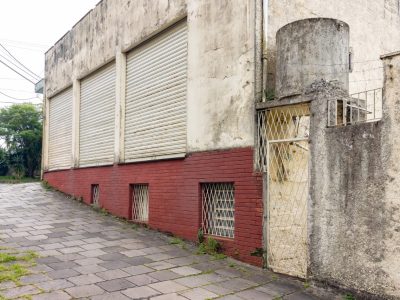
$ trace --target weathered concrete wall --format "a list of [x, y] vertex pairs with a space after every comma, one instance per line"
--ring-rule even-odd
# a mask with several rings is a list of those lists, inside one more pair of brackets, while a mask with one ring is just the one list
[[193, 0], [188, 2], [189, 46], [188, 113], [188, 145], [190, 151], [251, 145], [254, 143], [254, 54], [254, 39], [255, 35], [254, 0], [222, 1], [199, 1]]
[[313, 118], [311, 124], [311, 155], [312, 159], [310, 183], [310, 274], [316, 279], [333, 283], [349, 288], [368, 292], [383, 298], [400, 297], [400, 196], [400, 159], [399, 155], [400, 127], [400, 56], [385, 59], [385, 90], [383, 104], [383, 116], [382, 121], [341, 127], [327, 128], [327, 107], [326, 98], [340, 95], [335, 88], [323, 88], [323, 92], [315, 94], [311, 106]]
[[174, 0], [158, 0], [154, 1], [138, 0], [104, 0], [99, 4], [46, 53], [46, 96], [50, 97], [71, 83], [73, 79], [83, 77], [114, 58], [119, 49], [126, 51], [137, 45], [146, 39], [177, 21], [187, 16], [188, 30], [188, 112], [187, 119], [188, 151], [199, 151], [250, 146], [254, 145], [254, 88], [255, 74], [254, 70], [255, 0], [220, 1]]
[[333, 1], [311, 0], [269, 0], [268, 24], [266, 49], [264, 49], [268, 57], [268, 88], [275, 88], [276, 52], [276, 32], [285, 25], [300, 19], [321, 17], [338, 19], [350, 25], [350, 46], [353, 50], [353, 71], [350, 75], [350, 93], [354, 93], [382, 87], [383, 80], [381, 63], [378, 58], [384, 53], [396, 51], [400, 48], [400, 15], [397, 0], [341, 0]]

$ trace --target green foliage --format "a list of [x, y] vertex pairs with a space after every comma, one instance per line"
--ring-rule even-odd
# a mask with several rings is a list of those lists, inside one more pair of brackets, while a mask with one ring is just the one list
[[[15, 177], [22, 178], [25, 174], [29, 177], [34, 177], [35, 172], [40, 169], [42, 132], [42, 116], [40, 111], [32, 104], [17, 104], [0, 110], [0, 139], [5, 141], [5, 147], [2, 151], [4, 156], [3, 161], [6, 161], [8, 169], [12, 170]], [[2, 159], [0, 153], [0, 161]]]
[[349, 293], [344, 296], [344, 300], [356, 300], [356, 298], [351, 294]]
[[221, 246], [218, 241], [217, 241], [213, 238], [210, 237], [206, 238], [204, 242], [200, 243], [198, 247], [197, 254], [207, 254], [211, 255], [217, 260], [227, 258], [225, 257], [227, 256], [222, 253], [220, 253], [221, 249]]
[[269, 89], [265, 90], [265, 98], [268, 102], [269, 101], [275, 100], [275, 91], [272, 89]]
[[16, 184], [19, 183], [35, 182], [39, 180], [38, 179], [32, 178], [22, 177], [24, 178], [18, 178], [14, 176], [0, 176], [0, 183]]
[[0, 146], [0, 176], [3, 176], [7, 174], [8, 170], [7, 156], [7, 152], [2, 148]]
[[200, 244], [204, 242], [204, 233], [202, 229], [203, 228], [199, 228], [197, 236], [198, 240], [198, 244], [199, 242]]
[[255, 250], [249, 254], [251, 255], [251, 256], [262, 257], [264, 253], [264, 249], [262, 248], [255, 248]]
[[2, 248], [2, 252], [0, 254], [0, 283], [10, 281], [14, 282], [16, 285], [20, 285], [19, 279], [23, 276], [30, 274], [29, 267], [35, 266], [35, 259], [39, 257], [35, 252], [31, 251], [19, 252], [12, 249]]
[[173, 245], [177, 245], [181, 247], [182, 249], [186, 249], [186, 245], [184, 241], [181, 239], [177, 237], [174, 237], [168, 242]]
[[0, 253], [0, 263], [3, 263], [15, 261], [17, 260], [17, 257], [14, 255], [12, 255], [8, 253]]
[[46, 181], [42, 181], [42, 183], [41, 183], [43, 188], [47, 190], [53, 190], [53, 187]]

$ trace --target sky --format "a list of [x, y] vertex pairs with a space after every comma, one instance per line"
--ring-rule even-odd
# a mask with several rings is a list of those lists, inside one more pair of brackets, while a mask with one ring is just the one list
[[[0, 0], [0, 44], [6, 48], [0, 48], [0, 108], [17, 103], [30, 102], [36, 104], [42, 103], [42, 95], [35, 93], [33, 84], [5, 66], [1, 61], [5, 62], [16, 70], [25, 75], [32, 81], [36, 83], [36, 78], [44, 78], [44, 53], [90, 10], [97, 4], [100, 0], [10, 0]], [[6, 51], [7, 50], [17, 59], [31, 71], [38, 76], [24, 73], [14, 65], [10, 64], [12, 62], [24, 70], [24, 67], [18, 64]]]

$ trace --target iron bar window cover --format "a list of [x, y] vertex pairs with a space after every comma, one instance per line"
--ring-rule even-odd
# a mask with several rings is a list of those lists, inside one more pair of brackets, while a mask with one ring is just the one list
[[202, 203], [202, 227], [204, 234], [229, 238], [234, 238], [235, 212], [234, 187], [234, 183], [205, 183], [201, 185]]
[[148, 185], [146, 184], [135, 184], [133, 185], [132, 186], [132, 220], [138, 222], [144, 222], [142, 223], [148, 222], [149, 212], [149, 200]]
[[91, 195], [92, 193], [92, 198], [91, 200], [93, 201], [91, 201], [93, 205], [98, 206], [99, 206], [99, 200], [100, 194], [99, 185], [97, 184], [93, 184], [91, 188], [92, 188]]

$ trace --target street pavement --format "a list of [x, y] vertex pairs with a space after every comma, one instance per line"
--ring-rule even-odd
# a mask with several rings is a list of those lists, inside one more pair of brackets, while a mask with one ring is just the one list
[[16, 282], [0, 280], [0, 299], [53, 299], [57, 300], [72, 299], [109, 299], [113, 300], [134, 299], [152, 299], [156, 300], [181, 299], [224, 299], [228, 300], [259, 299], [289, 299], [293, 300], [316, 299], [344, 299], [333, 291], [315, 287], [307, 283], [239, 262], [230, 258], [218, 260], [209, 255], [197, 255], [195, 245], [190, 243], [182, 243], [171, 237], [155, 231], [140, 227], [106, 214], [58, 192], [44, 188], [39, 182], [25, 184], [0, 184], [0, 253], [33, 251], [39, 256], [36, 260], [36, 265], [27, 267], [30, 273], [22, 277]]

